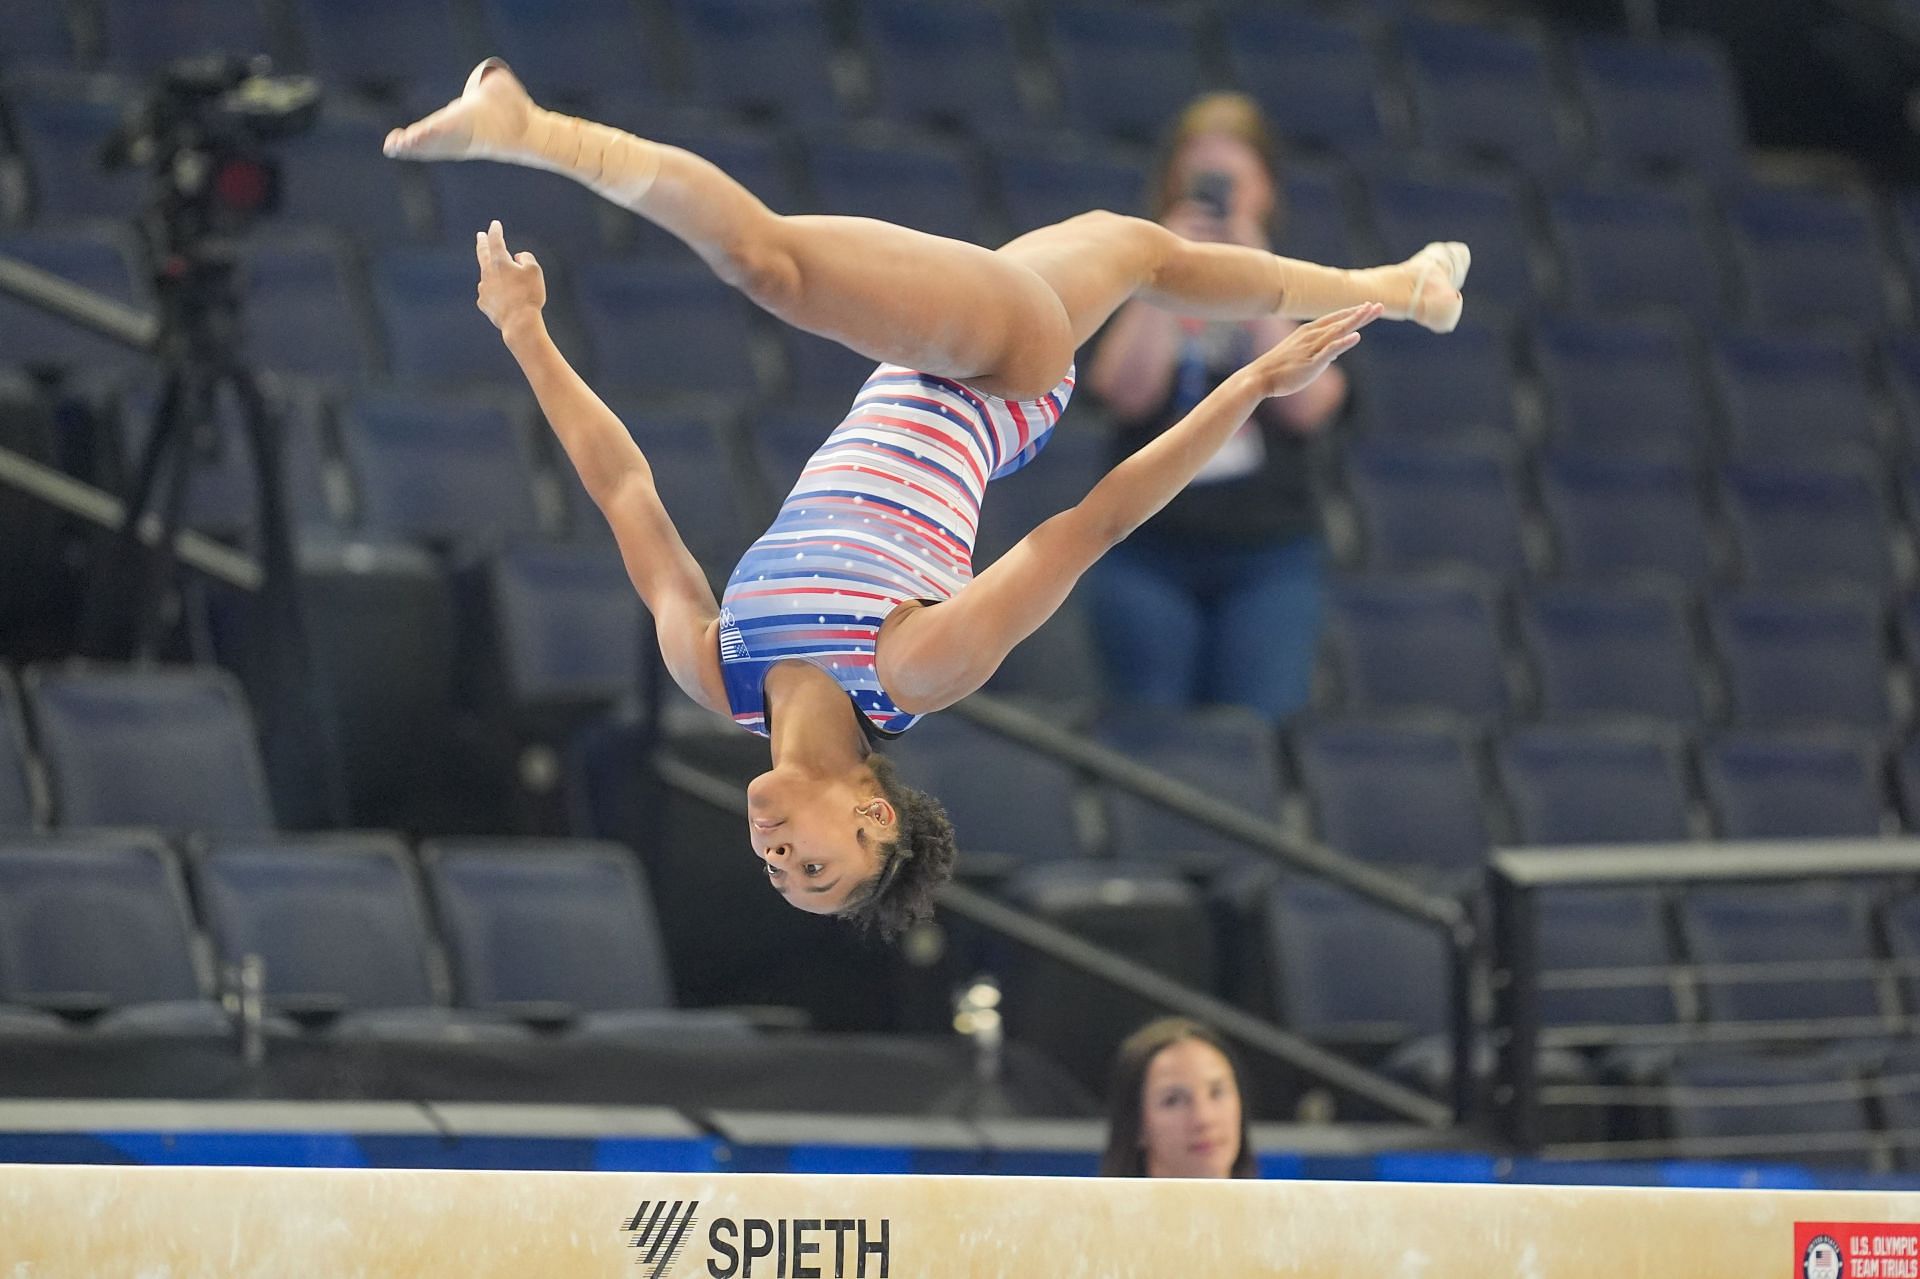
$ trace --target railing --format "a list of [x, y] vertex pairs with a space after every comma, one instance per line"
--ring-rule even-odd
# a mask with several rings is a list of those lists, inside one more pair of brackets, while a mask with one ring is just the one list
[[[1685, 1022], [1650, 1025], [1543, 1027], [1540, 1014], [1543, 991], [1625, 989], [1682, 981], [1720, 985], [1784, 981], [1889, 980], [1916, 970], [1910, 962], [1873, 960], [1777, 961], [1661, 967], [1540, 971], [1539, 891], [1719, 884], [1774, 884], [1920, 875], [1920, 840], [1812, 840], [1808, 841], [1500, 850], [1492, 856], [1489, 872], [1493, 910], [1492, 957], [1496, 1059], [1495, 1112], [1509, 1141], [1526, 1151], [1542, 1148], [1542, 1105], [1588, 1106], [1664, 1104], [1675, 1090], [1624, 1085], [1541, 1085], [1538, 1052], [1550, 1048], [1802, 1043], [1908, 1033], [1915, 1019], [1902, 1015], [1768, 1021]], [[1553, 1152], [1568, 1157], [1653, 1157], [1671, 1153], [1671, 1142], [1633, 1141], [1566, 1145]], [[1714, 1150], [1690, 1142], [1688, 1154], [1736, 1156], [1750, 1153], [1743, 1139], [1726, 1138]], [[1810, 1150], [1821, 1148], [1820, 1134], [1795, 1134], [1790, 1140]], [[1779, 1101], [1807, 1100], [1788, 1088]]]

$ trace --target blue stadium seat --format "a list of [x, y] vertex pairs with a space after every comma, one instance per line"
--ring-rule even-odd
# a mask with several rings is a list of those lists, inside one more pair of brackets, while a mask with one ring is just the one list
[[[1218, 963], [1206, 905], [1199, 891], [1178, 874], [1163, 868], [1102, 861], [1028, 866], [1009, 878], [1004, 893], [1014, 905], [1191, 987], [1210, 990], [1217, 979]], [[1123, 993], [1092, 976], [1015, 947], [994, 965], [1002, 975], [1003, 1008], [1008, 1036], [1041, 1049], [1092, 1090], [1105, 1086], [1116, 1044], [1159, 1010], [1137, 996]]]
[[[1873, 959], [1872, 923], [1865, 897], [1857, 887], [1801, 882], [1786, 886], [1692, 887], [1681, 896], [1678, 913], [1682, 934], [1691, 959], [1701, 965], [1780, 963], [1865, 963]], [[1731, 981], [1703, 975], [1700, 982], [1706, 1015], [1716, 1021], [1779, 1021], [1849, 1017], [1872, 1018], [1882, 1015], [1881, 992], [1874, 977], [1861, 972], [1815, 978]]]
[[1293, 733], [1293, 748], [1320, 839], [1337, 850], [1377, 864], [1478, 874], [1491, 842], [1478, 779], [1465, 739], [1447, 724], [1354, 721], [1316, 725]]
[[509, 1029], [475, 1015], [450, 1010], [448, 975], [431, 937], [429, 916], [404, 847], [390, 836], [334, 834], [317, 836], [217, 840], [197, 850], [190, 863], [202, 911], [217, 952], [228, 963], [256, 954], [263, 963], [265, 1004], [291, 1015], [325, 1017], [334, 1032], [432, 1038], [460, 1031], [462, 1039]]
[[1539, 470], [1542, 503], [1552, 525], [1560, 568], [1570, 576], [1596, 578], [1657, 573], [1690, 584], [1704, 584], [1712, 573], [1711, 541], [1696, 474], [1690, 465], [1674, 461], [1553, 451], [1543, 457]]
[[115, 133], [133, 102], [134, 86], [113, 77], [70, 73], [25, 72], [8, 75], [3, 87], [21, 157], [26, 161], [31, 208], [39, 225], [50, 228], [78, 218], [130, 219], [140, 212], [149, 179], [137, 165], [108, 171], [100, 161], [101, 146]]
[[20, 836], [0, 838], [0, 1002], [79, 1015], [106, 1014], [92, 1025], [106, 1031], [116, 1019], [137, 1018], [146, 1028], [163, 1033], [220, 1033], [226, 1026], [214, 999], [212, 975], [196, 950], [188, 897], [174, 856], [157, 840], [134, 832], [93, 836]]
[[442, 101], [456, 97], [476, 58], [461, 36], [452, 0], [426, 0], [395, 7], [384, 0], [289, 0], [289, 9], [306, 52], [309, 69], [329, 83], [388, 93], [418, 84], [443, 88]]
[[380, 147], [394, 120], [336, 98], [327, 100], [312, 130], [275, 144], [281, 156], [281, 206], [276, 219], [291, 226], [323, 226], [363, 247], [388, 246], [416, 238], [407, 205], [406, 185], [420, 176], [384, 157]]
[[1745, 733], [1726, 735], [1702, 749], [1702, 772], [1722, 837], [1740, 839], [1843, 837], [1878, 837], [1886, 801], [1882, 791], [1880, 752], [1869, 740], [1849, 734], [1830, 732], [1821, 734]]
[[1666, 1109], [1676, 1152], [1683, 1158], [1860, 1166], [1869, 1159], [1875, 1143], [1863, 1102], [1865, 1090], [1855, 1062], [1843, 1050], [1785, 1057], [1717, 1050], [1686, 1054], [1666, 1074], [1672, 1091]]
[[1486, 592], [1473, 583], [1378, 577], [1350, 577], [1337, 580], [1329, 592], [1327, 634], [1348, 710], [1444, 709], [1475, 716], [1494, 717], [1506, 711], [1509, 702], [1496, 612]]
[[1876, 600], [1863, 594], [1841, 593], [1799, 597], [1744, 592], [1715, 601], [1709, 612], [1714, 641], [1727, 675], [1735, 722], [1747, 727], [1782, 728], [1835, 724], [1865, 729], [1885, 728], [1891, 720], [1887, 683], [1883, 612]]
[[1097, 145], [1070, 133], [1027, 133], [994, 139], [989, 147], [989, 162], [1015, 234], [1060, 222], [1095, 208], [1126, 214], [1144, 213], [1146, 168], [1134, 153], [1115, 147]]
[[1419, 142], [1433, 151], [1469, 158], [1498, 158], [1536, 175], [1557, 174], [1567, 166], [1570, 158], [1558, 135], [1553, 92], [1546, 59], [1537, 42], [1519, 34], [1488, 27], [1412, 18], [1400, 25], [1398, 36], [1405, 60]]
[[[1261, 716], [1239, 707], [1211, 707], [1186, 710], [1119, 706], [1107, 711], [1096, 726], [1095, 735], [1102, 743], [1158, 771], [1209, 792], [1228, 805], [1278, 824], [1281, 818], [1280, 766], [1273, 726]], [[1118, 789], [1102, 788], [1115, 858], [1163, 862], [1191, 853], [1217, 863], [1246, 853], [1244, 845], [1189, 822]]]
[[1451, 335], [1435, 335], [1410, 325], [1385, 325], [1372, 328], [1348, 361], [1357, 369], [1354, 398], [1368, 428], [1378, 438], [1431, 443], [1505, 437], [1515, 434], [1513, 368], [1504, 342], [1498, 332], [1466, 320]]
[[62, 827], [156, 827], [172, 831], [236, 831], [269, 829], [275, 824], [257, 737], [244, 693], [232, 676], [212, 668], [166, 669], [38, 667], [26, 672], [26, 694], [47, 776], [55, 821]]
[[494, 542], [535, 532], [538, 521], [531, 487], [529, 450], [517, 424], [506, 411], [485, 403], [425, 399], [397, 393], [368, 393], [355, 397], [340, 414], [341, 440], [356, 483], [361, 526], [368, 531], [390, 537], [438, 542]]
[[1240, 86], [1254, 96], [1282, 136], [1347, 158], [1377, 152], [1389, 144], [1378, 97], [1379, 69], [1366, 37], [1355, 24], [1287, 8], [1237, 6], [1223, 18], [1229, 63]]
[[1538, 296], [1530, 268], [1528, 246], [1531, 240], [1521, 193], [1513, 180], [1483, 175], [1442, 175], [1390, 172], [1372, 176], [1367, 185], [1369, 201], [1385, 257], [1390, 261], [1404, 260], [1433, 240], [1466, 242], [1474, 255], [1467, 296], [1469, 313], [1483, 311], [1485, 303], [1512, 314], [1530, 311]]
[[1520, 498], [1509, 458], [1503, 451], [1490, 448], [1416, 447], [1396, 441], [1391, 444], [1359, 443], [1347, 449], [1346, 482], [1358, 506], [1370, 569], [1391, 571], [1446, 566], [1466, 566], [1504, 577], [1520, 573], [1526, 568]]
[[1700, 212], [1684, 194], [1658, 187], [1624, 185], [1564, 189], [1549, 199], [1553, 233], [1561, 254], [1568, 291], [1580, 307], [1606, 313], [1659, 308], [1699, 322], [1714, 322], [1726, 311], [1724, 282]]
[[943, 140], [870, 127], [857, 130], [809, 133], [805, 147], [814, 190], [821, 212], [874, 218], [957, 239], [976, 241], [983, 239], [978, 197], [962, 151]]
[[1516, 818], [1518, 842], [1530, 845], [1604, 844], [1683, 842], [1689, 837], [1688, 802], [1679, 749], [1670, 735], [1658, 732], [1538, 726], [1513, 730], [1498, 743], [1496, 757], [1501, 781]]
[[1277, 997], [1275, 1012], [1281, 1024], [1308, 1037], [1390, 1044], [1440, 1030], [1447, 1024], [1449, 964], [1445, 944], [1436, 930], [1387, 912], [1337, 888], [1310, 882], [1281, 882], [1272, 889], [1267, 906], [1267, 957]]
[[885, 747], [906, 783], [928, 791], [943, 804], [955, 827], [962, 854], [960, 870], [979, 870], [984, 861], [974, 854], [997, 854], [1023, 862], [1077, 856], [1080, 839], [1074, 815], [1078, 776], [1066, 765], [1013, 746], [989, 732], [951, 715], [930, 720]]
[[[1539, 913], [1538, 945], [1540, 973], [1551, 982], [1551, 973], [1583, 969], [1638, 969], [1647, 974], [1672, 969], [1673, 959], [1665, 928], [1663, 899], [1655, 889], [1583, 889], [1545, 890], [1536, 894]], [[1578, 987], [1540, 991], [1540, 1019], [1547, 1026], [1668, 1024], [1679, 1020], [1672, 975], [1662, 980], [1610, 988]]]
[[348, 383], [367, 379], [373, 368], [374, 346], [349, 285], [349, 265], [338, 244], [328, 237], [254, 244], [247, 253], [243, 269], [248, 344], [251, 357], [262, 368]]
[[1800, 327], [1811, 321], [1835, 320], [1873, 327], [1887, 320], [1888, 300], [1881, 252], [1870, 211], [1862, 201], [1845, 195], [1807, 190], [1756, 188], [1731, 200], [1727, 212], [1736, 256], [1753, 313], [1760, 323]]
[[1201, 88], [1201, 72], [1194, 18], [1185, 10], [1140, 5], [1061, 0], [1046, 7], [1044, 21], [1059, 79], [1065, 120], [1078, 130], [1136, 141], [1152, 140]]
[[1822, 467], [1812, 465], [1735, 462], [1721, 467], [1723, 500], [1747, 581], [1765, 586], [1822, 585], [1838, 581], [1876, 588], [1891, 585], [1894, 573], [1887, 516], [1879, 486], [1878, 468], [1866, 465]]
[[688, 66], [694, 97], [701, 105], [770, 113], [798, 120], [833, 119], [839, 112], [831, 76], [834, 44], [817, 0], [672, 0], [688, 57]]
[[1666, 38], [1657, 44], [1607, 37], [1585, 37], [1572, 45], [1573, 67], [1597, 159], [1622, 174], [1640, 170], [1677, 175], [1700, 176], [1721, 184], [1744, 173], [1745, 132], [1732, 73], [1721, 50], [1713, 44]]
[[5, 668], [0, 668], [0, 831], [17, 832], [41, 826], [42, 817], [30, 776], [30, 752], [25, 723], [13, 677]]
[[1683, 336], [1674, 325], [1562, 315], [1543, 319], [1533, 327], [1532, 356], [1551, 415], [1557, 443], [1600, 453], [1631, 453], [1668, 457], [1685, 456], [1705, 448], [1710, 440], [1711, 413], [1705, 382]]
[[1286, 162], [1280, 183], [1284, 216], [1272, 248], [1282, 255], [1317, 263], [1359, 263], [1366, 256], [1356, 248], [1355, 228], [1344, 191], [1347, 181], [1336, 167], [1296, 159]]
[[[0, 255], [11, 257], [128, 304], [146, 309], [149, 295], [143, 284], [136, 284], [136, 251], [116, 230], [90, 229], [49, 230], [0, 236]], [[6, 334], [6, 361], [17, 366], [49, 365], [69, 371], [84, 369], [117, 375], [142, 365], [143, 357], [111, 341], [8, 297], [0, 297], [0, 333]]]
[[963, 125], [974, 129], [1017, 128], [1026, 121], [1012, 26], [1000, 8], [965, 0], [866, 0], [864, 30], [870, 50], [876, 102], [885, 118], [948, 126]]
[[744, 1035], [752, 1032], [737, 1013], [677, 1011], [668, 962], [652, 897], [637, 857], [619, 845], [586, 841], [444, 840], [425, 843], [420, 850], [427, 888], [446, 937], [457, 1002], [462, 1007], [546, 1021], [568, 1020], [571, 1033], [592, 1037], [664, 1036], [678, 1029]]
[[1681, 603], [1671, 592], [1654, 589], [1563, 584], [1533, 588], [1519, 601], [1520, 627], [1533, 663], [1542, 716], [1558, 719], [1597, 715], [1634, 715], [1678, 722], [1696, 722], [1702, 711], [1692, 638]]
[[751, 346], [751, 304], [702, 264], [607, 260], [582, 266], [575, 276], [581, 318], [592, 354], [596, 383], [602, 387], [658, 395], [751, 396], [759, 389]]
[[9, 33], [4, 46], [0, 46], [0, 66], [29, 65], [61, 67], [73, 64], [76, 49], [73, 16], [65, 3], [48, 4], [45, 0], [4, 0], [0, 5], [0, 27]]
[[491, 48], [504, 58], [540, 102], [599, 103], [659, 90], [638, 10], [626, 0], [572, 0], [562, 8], [542, 0], [483, 0], [481, 15]]
[[[614, 399], [610, 402], [644, 450], [653, 469], [659, 493], [690, 551], [708, 570], [722, 574], [731, 569], [758, 530], [749, 528], [747, 516], [738, 506], [738, 489], [720, 425], [706, 417], [649, 412], [643, 404]], [[580, 490], [576, 477], [565, 480], [571, 490]]]
[[529, 249], [550, 269], [559, 262], [591, 257], [602, 247], [602, 207], [605, 202], [581, 185], [559, 175], [516, 166], [481, 163], [425, 165], [425, 175], [433, 189], [443, 241], [471, 251], [475, 233], [487, 229], [491, 221], [500, 219], [511, 250]]
[[489, 558], [485, 569], [486, 591], [498, 654], [499, 696], [513, 708], [535, 710], [609, 706], [636, 693], [640, 686], [642, 654], [650, 632], [644, 610], [617, 557], [595, 548], [525, 544], [506, 549]]
[[1746, 455], [1785, 457], [1831, 457], [1870, 452], [1874, 446], [1872, 393], [1860, 346], [1844, 338], [1802, 332], [1789, 335], [1723, 334], [1712, 343], [1712, 360], [1732, 445]]
[[105, 61], [114, 68], [137, 74], [156, 72], [182, 59], [215, 54], [255, 55], [276, 53], [262, 0], [105, 0], [100, 6]]
[[389, 249], [372, 262], [373, 298], [384, 331], [391, 375], [402, 382], [445, 387], [468, 387], [476, 383], [519, 385], [522, 375], [493, 326], [474, 304], [478, 273], [471, 246], [460, 249]]

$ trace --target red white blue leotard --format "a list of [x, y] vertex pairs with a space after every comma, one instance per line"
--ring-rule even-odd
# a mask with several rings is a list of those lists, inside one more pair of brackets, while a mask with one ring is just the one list
[[867, 379], [847, 416], [812, 456], [771, 526], [747, 551], [729, 579], [722, 601], [719, 642], [722, 673], [733, 717], [742, 727], [766, 735], [764, 683], [767, 670], [782, 660], [806, 659], [835, 677], [873, 729], [888, 737], [904, 731], [920, 717], [901, 711], [880, 685], [875, 666], [876, 638], [888, 615], [904, 601], [945, 601], [969, 583], [980, 509], [987, 482], [1021, 468], [1040, 451], [1071, 397], [1074, 371], [1046, 396], [1032, 401], [1006, 401], [980, 394], [953, 380], [883, 364]]

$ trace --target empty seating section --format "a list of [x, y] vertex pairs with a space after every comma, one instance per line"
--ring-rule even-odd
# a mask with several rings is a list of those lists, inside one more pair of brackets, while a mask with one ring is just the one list
[[355, 479], [362, 527], [372, 534], [444, 544], [493, 541], [533, 532], [538, 522], [528, 473], [528, 451], [518, 423], [504, 410], [482, 401], [428, 399], [396, 393], [370, 393], [355, 397], [341, 418], [342, 442]]
[[1622, 174], [1639, 171], [1700, 176], [1722, 183], [1736, 179], [1744, 172], [1744, 126], [1730, 69], [1716, 46], [1672, 40], [1657, 45], [1615, 38], [1589, 37], [1575, 41], [1572, 50], [1575, 77], [1597, 160]]

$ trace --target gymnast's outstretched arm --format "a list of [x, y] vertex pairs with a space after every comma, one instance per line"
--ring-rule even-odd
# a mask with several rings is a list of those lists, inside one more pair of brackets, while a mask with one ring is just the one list
[[908, 612], [882, 640], [878, 653], [880, 679], [902, 709], [923, 713], [952, 704], [984, 684], [1011, 650], [1057, 610], [1085, 570], [1177, 495], [1264, 399], [1299, 392], [1360, 341], [1358, 330], [1381, 316], [1380, 304], [1370, 303], [1340, 311], [1303, 326], [1223, 382], [1184, 418], [1115, 467], [1077, 505], [1045, 521], [950, 600]]
[[717, 648], [718, 604], [705, 574], [686, 547], [659, 497], [650, 464], [624, 425], [570, 365], [549, 336], [543, 314], [546, 292], [542, 270], [531, 253], [509, 254], [499, 221], [475, 239], [481, 274], [477, 304], [499, 330], [531, 386], [543, 412], [587, 490], [613, 530], [631, 580], [653, 616], [664, 661], [676, 682], [699, 704], [725, 714], [727, 704], [719, 670]]

